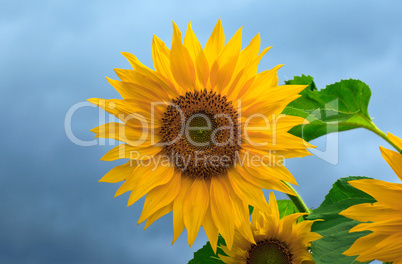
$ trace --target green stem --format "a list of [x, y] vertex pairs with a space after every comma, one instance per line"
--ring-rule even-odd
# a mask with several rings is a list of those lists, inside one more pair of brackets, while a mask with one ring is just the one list
[[390, 140], [386, 134], [382, 131], [372, 122], [371, 122], [373, 126], [371, 128], [367, 128], [371, 131], [378, 135], [386, 141], [391, 145], [400, 153], [402, 153], [402, 152], [401, 148], [400, 148]]
[[293, 187], [288, 183], [284, 181], [282, 182], [289, 187], [296, 195], [297, 196], [295, 196], [288, 194], [287, 194], [288, 196], [294, 204], [299, 211], [299, 212], [303, 213], [307, 213], [309, 214], [312, 212], [307, 206], [301, 197]]
[[394, 262], [383, 262], [383, 264], [392, 264]]
[[395, 148], [398, 152], [402, 154], [402, 149], [400, 148], [388, 138], [388, 136], [382, 131], [370, 120], [364, 117], [371, 125], [364, 125], [352, 123], [349, 124], [356, 125], [357, 127], [361, 127], [371, 131], [376, 134], [382, 138]]

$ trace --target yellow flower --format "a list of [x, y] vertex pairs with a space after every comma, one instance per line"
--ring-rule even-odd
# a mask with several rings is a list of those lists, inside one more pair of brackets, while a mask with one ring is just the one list
[[[350, 232], [371, 231], [373, 232], [356, 240], [352, 246], [342, 254], [349, 256], [360, 255], [356, 260], [361, 262], [376, 259], [385, 262], [391, 262], [398, 264], [402, 264], [402, 207], [401, 203], [402, 197], [402, 184], [392, 183], [374, 179], [362, 179], [348, 182], [353, 186], [365, 192], [377, 200], [377, 202], [372, 204], [368, 203], [355, 205], [341, 212], [340, 214], [349, 218], [362, 222], [368, 222], [359, 224], [350, 230]], [[394, 151], [380, 147], [381, 152], [383, 157], [395, 172], [402, 182], [402, 155]], [[402, 142], [400, 139], [394, 136], [394, 142]]]
[[125, 181], [117, 191], [116, 196], [131, 191], [128, 207], [146, 195], [145, 203], [139, 223], [147, 220], [145, 228], [162, 216], [173, 210], [174, 242], [186, 227], [188, 243], [192, 245], [202, 225], [215, 251], [219, 232], [225, 239], [230, 249], [236, 228], [248, 239], [253, 240], [249, 225], [248, 204], [263, 211], [267, 204], [261, 188], [272, 189], [288, 193], [293, 193], [282, 181], [296, 184], [295, 179], [282, 163], [285, 158], [309, 156], [307, 149], [312, 146], [287, 132], [293, 126], [303, 123], [304, 119], [280, 114], [287, 104], [298, 97], [299, 92], [306, 86], [294, 85], [278, 86], [277, 71], [281, 65], [257, 74], [257, 68], [260, 60], [269, 48], [264, 49], [260, 54], [260, 35], [255, 36], [247, 47], [241, 50], [242, 29], [238, 30], [226, 45], [222, 26], [219, 19], [203, 50], [189, 23], [184, 41], [177, 26], [173, 22], [173, 35], [172, 46], [169, 50], [160, 39], [154, 36], [152, 46], [154, 70], [145, 66], [132, 54], [124, 53], [134, 70], [114, 69], [121, 81], [108, 79], [109, 83], [119, 92], [123, 99], [88, 99], [93, 103], [119, 118], [122, 122], [104, 124], [92, 130], [100, 138], [111, 138], [124, 142], [111, 150], [104, 156], [103, 160], [129, 159], [128, 163], [115, 167], [99, 181], [114, 183]]
[[251, 243], [237, 232], [233, 246], [231, 250], [224, 246], [221, 248], [228, 256], [218, 255], [226, 264], [256, 264], [263, 263], [286, 264], [301, 264], [314, 263], [312, 256], [308, 249], [312, 242], [322, 237], [318, 234], [311, 231], [311, 226], [314, 221], [303, 221], [297, 224], [298, 217], [305, 215], [304, 213], [297, 213], [285, 216], [280, 220], [277, 202], [274, 194], [270, 193], [269, 208], [267, 212], [263, 212], [258, 210], [254, 210], [252, 216], [252, 224], [251, 226], [255, 243]]

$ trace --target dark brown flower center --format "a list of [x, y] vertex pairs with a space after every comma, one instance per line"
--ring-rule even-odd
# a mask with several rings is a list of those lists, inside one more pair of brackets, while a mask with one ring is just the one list
[[240, 149], [241, 137], [240, 123], [238, 119], [238, 114], [231, 102], [228, 102], [226, 97], [211, 91], [202, 90], [204, 91], [187, 92], [184, 96], [180, 96], [173, 100], [165, 112], [160, 133], [162, 137], [163, 147], [164, 154], [170, 156], [175, 167], [181, 170], [183, 174], [195, 177], [211, 177], [225, 173], [234, 162], [236, 157], [236, 152]]
[[271, 240], [266, 240], [258, 242], [255, 246], [254, 244], [249, 251], [249, 256], [247, 260], [247, 264], [292, 264], [292, 255], [287, 246], [277, 240], [269, 239]]

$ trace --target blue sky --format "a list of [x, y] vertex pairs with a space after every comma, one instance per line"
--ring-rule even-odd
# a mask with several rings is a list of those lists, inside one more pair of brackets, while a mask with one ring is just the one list
[[[260, 64], [259, 70], [269, 69], [278, 64], [286, 64], [279, 72], [280, 83], [302, 73], [313, 76], [319, 88], [343, 79], [360, 79], [370, 86], [373, 95], [368, 109], [378, 127], [402, 137], [400, 100], [402, 96], [402, 89], [399, 79], [402, 72], [402, 20], [399, 15], [402, 5], [399, 1], [327, 1], [258, 1], [234, 0], [228, 1], [114, 1], [29, 1], [10, 1], [2, 3], [0, 11], [0, 55], [1, 83], [0, 112], [4, 116], [0, 132], [2, 143], [0, 150], [0, 263], [185, 263], [192, 258], [192, 253], [206, 243], [206, 236], [201, 232], [192, 248], [188, 247], [184, 233], [172, 247], [170, 242], [173, 236], [171, 214], [160, 219], [144, 232], [143, 225], [135, 226], [141, 212], [143, 200], [127, 209], [126, 204], [128, 195], [112, 198], [119, 184], [97, 183], [104, 174], [119, 163], [99, 161], [100, 157], [111, 147], [105, 146], [79, 147], [67, 138], [64, 127], [65, 114], [73, 105], [92, 97], [119, 98], [118, 93], [105, 81], [105, 76], [116, 77], [112, 68], [130, 68], [120, 51], [134, 53], [145, 65], [152, 67], [151, 41], [153, 33], [170, 45], [173, 19], [184, 32], [190, 19], [200, 42], [205, 44], [217, 20], [221, 17], [227, 40], [243, 25], [243, 43], [248, 43], [255, 34], [261, 33], [262, 47], [273, 46]], [[340, 133], [339, 147], [330, 154], [332, 158], [340, 157], [335, 165], [314, 156], [286, 162], [300, 184], [297, 188], [310, 207], [318, 207], [335, 180], [349, 175], [363, 175], [397, 182], [397, 178], [380, 155], [378, 145], [389, 147], [387, 143], [368, 131], [357, 130]], [[98, 124], [98, 109], [87, 107], [76, 112], [72, 120], [73, 133], [82, 140], [91, 140], [94, 134], [88, 131]], [[313, 141], [322, 151], [325, 147], [326, 138]]]

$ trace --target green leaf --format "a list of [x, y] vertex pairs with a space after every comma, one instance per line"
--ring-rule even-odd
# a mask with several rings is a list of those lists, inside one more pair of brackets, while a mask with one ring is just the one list
[[295, 213], [299, 213], [298, 209], [296, 207], [292, 201], [290, 200], [279, 200], [277, 201], [278, 205], [278, 208], [280, 216], [280, 218], [284, 218], [282, 217]]
[[288, 115], [299, 116], [307, 119], [311, 124], [298, 125], [289, 131], [292, 134], [303, 138], [307, 141], [317, 138], [328, 133], [344, 131], [357, 128], [366, 128], [373, 131], [375, 128], [368, 113], [368, 105], [371, 95], [371, 90], [365, 83], [359, 80], [343, 80], [318, 91], [312, 77], [303, 75], [295, 78], [284, 83], [289, 84], [300, 84], [309, 85], [300, 93], [301, 97], [292, 102], [284, 109], [283, 113]]
[[[367, 177], [352, 176], [347, 178], [342, 178], [335, 182], [332, 188], [326, 196], [324, 202], [306, 218], [309, 220], [321, 219], [325, 221], [318, 221], [313, 224], [312, 231], [318, 233], [324, 237], [312, 243], [312, 253], [316, 264], [331, 264], [335, 263], [340, 264], [362, 263], [355, 260], [358, 256], [348, 256], [342, 255], [357, 239], [370, 233], [371, 232], [357, 232], [349, 233], [349, 230], [360, 222], [339, 215], [340, 212], [353, 205], [364, 203], [374, 203], [377, 201], [369, 195], [355, 188], [346, 182], [351, 180], [368, 179]], [[363, 263], [370, 263], [370, 261]]]
[[285, 84], [290, 85], [307, 85], [309, 86], [305, 88], [305, 90], [312, 91], [316, 91], [317, 89], [317, 88], [313, 80], [313, 77], [309, 75], [307, 75], [307, 76], [303, 74], [302, 76], [293, 76], [295, 77], [291, 80], [285, 81]]
[[187, 263], [189, 264], [224, 264], [224, 262], [223, 261], [219, 259], [218, 254], [225, 255], [227, 255], [220, 249], [220, 245], [226, 245], [224, 239], [220, 236], [219, 235], [218, 242], [217, 254], [214, 254], [214, 253], [211, 246], [209, 242], [208, 242], [200, 249], [194, 253], [194, 258]]

